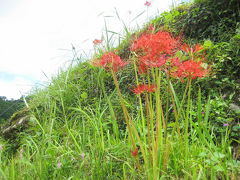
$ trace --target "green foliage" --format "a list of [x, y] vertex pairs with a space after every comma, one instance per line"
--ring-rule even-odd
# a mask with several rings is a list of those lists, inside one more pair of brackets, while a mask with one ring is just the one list
[[186, 13], [181, 16], [177, 17], [175, 22], [172, 22], [178, 31], [182, 31], [185, 37], [198, 40], [210, 39], [215, 42], [217, 41], [228, 40], [232, 35], [236, 33], [236, 28], [240, 18], [240, 14], [239, 10], [240, 8], [240, 4], [238, 0], [230, 0], [232, 1], [226, 0], [206, 0], [202, 2], [197, 2], [190, 6]]
[[21, 140], [25, 134], [24, 134], [29, 127], [29, 121], [31, 117], [28, 109], [24, 109], [22, 110], [17, 112], [13, 114], [11, 118], [3, 124], [1, 125], [0, 130], [1, 137], [3, 137], [8, 143], [8, 144], [5, 149], [7, 153], [11, 154], [16, 152], [20, 145]]
[[[116, 90], [111, 76], [107, 73], [94, 67], [88, 62], [79, 62], [75, 67], [70, 66], [66, 71], [62, 71], [58, 76], [52, 79], [51, 84], [44, 89], [39, 89], [31, 95], [29, 101], [31, 118], [29, 118], [26, 128], [15, 129], [10, 137], [0, 138], [0, 165], [0, 179], [107, 179], [147, 179], [147, 175], [135, 169], [135, 160], [131, 155], [131, 145]], [[166, 171], [162, 172], [162, 178], [171, 179], [237, 179], [240, 165], [239, 160], [239, 112], [230, 108], [232, 104], [239, 106], [239, 77], [239, 56], [240, 33], [239, 24], [239, 2], [235, 0], [197, 0], [192, 4], [184, 4], [153, 19], [150, 24], [154, 25], [157, 31], [164, 25], [175, 34], [182, 34], [189, 43], [203, 42], [209, 62], [215, 67], [214, 78], [194, 81], [192, 89], [192, 101], [189, 101], [189, 128], [185, 135], [189, 137], [189, 145], [185, 146], [181, 143], [175, 134], [171, 135], [169, 158]], [[137, 98], [131, 91], [135, 77], [132, 65], [128, 65], [125, 70], [118, 73], [117, 77], [124, 100], [139, 134], [143, 135], [140, 111]], [[128, 59], [130, 55], [130, 48], [131, 40], [139, 36], [147, 27], [130, 35], [130, 31], [125, 27], [127, 38], [120, 43], [117, 49], [122, 59]], [[171, 120], [173, 116], [172, 107], [162, 106], [169, 114], [169, 126], [168, 131], [172, 130], [174, 124]], [[184, 92], [183, 86], [174, 81], [175, 93], [182, 97]], [[162, 84], [163, 104], [169, 96], [166, 92], [167, 83], [163, 80]], [[159, 164], [163, 163], [164, 152], [158, 151], [160, 159]], [[6, 99], [1, 98], [0, 103], [7, 103]], [[185, 157], [190, 169], [184, 165]], [[184, 122], [180, 121], [181, 131], [184, 126]], [[110, 41], [107, 45], [108, 49], [112, 49]], [[13, 116], [12, 119], [18, 120], [20, 116]], [[178, 108], [180, 103], [175, 95]], [[9, 121], [8, 124], [13, 125], [15, 121]], [[189, 152], [186, 156], [184, 147]], [[183, 109], [188, 106], [184, 103]], [[104, 50], [99, 50], [100, 55]], [[202, 87], [201, 92], [198, 87]], [[140, 162], [144, 160], [140, 157]]]
[[201, 1], [196, 1], [192, 4], [183, 4], [171, 10], [172, 11], [162, 13], [160, 17], [155, 18], [151, 23], [159, 27], [164, 25], [171, 29], [174, 33], [183, 33], [184, 37], [193, 41], [201, 41], [205, 39], [209, 39], [215, 42], [220, 41], [228, 41], [233, 35], [239, 31], [240, 7], [240, 2], [237, 0], [205, 0]]
[[239, 79], [240, 75], [240, 55], [239, 51], [240, 45], [240, 38], [239, 34], [237, 34], [230, 39], [229, 42], [225, 42], [211, 43], [211, 45], [209, 40], [204, 43], [205, 44], [209, 43], [206, 48], [207, 49], [209, 61], [213, 62], [216, 69], [217, 70], [215, 74], [220, 79], [228, 78], [228, 82], [230, 80]]
[[6, 122], [14, 113], [21, 109], [24, 105], [23, 101], [22, 99], [14, 100], [13, 99], [9, 100], [5, 97], [4, 96], [0, 96], [0, 124], [2, 124]]
[[223, 98], [217, 97], [215, 99], [211, 100], [211, 111], [209, 119], [213, 128], [213, 130], [216, 136], [220, 137], [219, 138], [225, 133], [227, 128], [230, 130], [229, 136], [234, 139], [238, 139], [239, 137], [240, 119], [240, 113], [234, 112], [233, 110], [229, 109], [229, 105], [231, 101], [232, 100], [224, 100]]
[[[183, 4], [167, 12], [162, 13], [160, 17], [155, 18], [151, 23], [158, 27], [165, 26], [174, 33], [183, 35], [187, 43], [196, 43], [200, 41], [204, 45], [205, 51], [208, 57], [208, 63], [212, 63], [214, 68], [213, 75], [214, 75], [212, 79], [199, 80], [194, 82], [202, 87], [202, 93], [207, 97], [210, 92], [212, 99], [212, 107], [213, 109], [210, 118], [211, 123], [215, 128], [215, 133], [219, 134], [219, 133], [224, 131], [225, 127], [222, 126], [226, 120], [231, 120], [232, 126], [239, 126], [239, 115], [236, 110], [231, 110], [231, 105], [240, 108], [239, 94], [240, 82], [240, 56], [239, 52], [240, 46], [239, 34], [240, 14], [240, 2], [236, 0], [197, 0], [190, 4]], [[240, 135], [231, 130], [230, 135], [238, 139]], [[225, 98], [218, 98], [220, 93]]]

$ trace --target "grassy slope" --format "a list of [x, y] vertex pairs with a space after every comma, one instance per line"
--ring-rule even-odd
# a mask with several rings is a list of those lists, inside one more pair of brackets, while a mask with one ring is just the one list
[[[121, 108], [119, 104], [119, 99], [111, 78], [106, 72], [96, 69], [87, 62], [68, 68], [66, 72], [61, 72], [51, 83], [46, 89], [37, 91], [31, 96], [30, 109], [32, 116], [29, 123], [30, 127], [25, 133], [19, 133], [21, 141], [17, 152], [12, 156], [8, 154], [12, 146], [6, 142], [3, 145], [5, 151], [0, 151], [0, 159], [1, 163], [0, 172], [0, 176], [10, 179], [49, 179], [53, 178], [66, 179], [71, 177], [74, 179], [118, 179], [116, 178], [137, 179], [144, 178], [145, 173], [139, 173], [135, 170], [133, 161], [130, 153], [131, 144], [128, 139]], [[237, 155], [229, 149], [231, 141], [225, 135], [225, 130], [221, 126], [225, 121], [226, 117], [230, 119], [233, 126], [238, 126], [239, 118], [234, 118], [238, 115], [228, 109], [229, 114], [224, 114], [226, 106], [212, 103], [214, 111], [218, 110], [220, 114], [219, 117], [223, 119], [213, 123], [221, 137], [217, 144], [212, 144], [214, 151], [210, 149], [195, 136], [195, 132], [191, 130], [192, 136], [192, 143], [188, 152], [192, 155], [189, 159], [193, 167], [189, 169], [184, 168], [183, 156], [180, 145], [173, 145], [173, 152], [171, 155], [167, 171], [163, 176], [174, 179], [186, 176], [193, 179], [199, 178], [204, 179], [219, 177], [226, 178], [226, 177], [237, 178], [239, 163], [232, 157]], [[200, 4], [194, 4], [191, 6], [182, 6], [178, 8], [178, 12], [187, 12], [187, 15], [183, 13], [179, 15], [174, 10], [152, 20], [152, 23], [157, 26], [168, 25], [170, 29], [177, 31], [184, 29], [183, 33], [189, 40], [195, 42], [202, 41], [207, 37], [197, 36], [200, 34], [188, 35], [188, 32], [195, 32], [194, 29], [187, 31], [187, 27], [191, 29], [191, 13], [195, 13], [200, 23], [203, 18], [195, 9], [204, 5]], [[128, 70], [121, 72], [118, 76], [120, 83], [128, 108], [133, 114], [134, 121], [138, 122], [139, 117], [137, 100], [128, 89], [130, 84], [134, 81], [130, 65]], [[127, 40], [118, 47], [122, 57], [128, 57], [129, 49], [129, 41]], [[213, 46], [220, 44], [227, 39], [212, 39], [208, 37], [211, 41]], [[222, 84], [222, 78], [228, 77], [231, 71], [223, 77], [219, 71], [216, 77]], [[217, 63], [217, 67], [225, 68], [230, 62]], [[236, 82], [232, 85], [227, 81], [226, 88], [236, 88]], [[239, 72], [239, 67], [234, 65], [232, 68]], [[215, 134], [211, 134], [211, 139], [216, 140]], [[221, 50], [217, 51], [219, 56], [224, 54]], [[213, 98], [212, 102], [223, 102]], [[233, 37], [237, 34], [234, 32], [229, 36]], [[213, 122], [215, 114], [212, 114], [211, 119]], [[216, 58], [216, 53], [209, 58]], [[211, 47], [210, 52], [217, 49]], [[207, 82], [198, 82], [198, 84], [203, 84]], [[233, 137], [240, 137], [233, 133]], [[219, 87], [225, 88], [220, 84], [216, 89]], [[178, 19], [182, 22], [179, 26]], [[230, 80], [236, 80], [231, 76]], [[235, 53], [236, 58], [238, 54], [232, 49]], [[212, 95], [217, 97], [216, 92]], [[215, 153], [214, 158], [210, 156]], [[228, 57], [230, 52], [226, 52]]]

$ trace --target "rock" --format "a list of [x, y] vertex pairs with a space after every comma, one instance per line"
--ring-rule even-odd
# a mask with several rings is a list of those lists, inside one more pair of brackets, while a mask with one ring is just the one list
[[235, 113], [240, 113], [240, 106], [237, 105], [233, 103], [231, 103], [230, 102], [229, 107], [231, 110], [237, 112]]

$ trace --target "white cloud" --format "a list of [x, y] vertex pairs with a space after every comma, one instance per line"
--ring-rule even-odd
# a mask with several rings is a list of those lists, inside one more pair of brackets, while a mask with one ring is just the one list
[[17, 99], [21, 97], [21, 96], [29, 93], [30, 89], [34, 86], [32, 82], [22, 77], [15, 77], [12, 81], [8, 81], [0, 80], [0, 94], [1, 96], [5, 96], [9, 99]]
[[[115, 9], [116, 8], [120, 16], [127, 25], [134, 25], [137, 23], [141, 23], [147, 19], [147, 13], [144, 14], [131, 24], [129, 22], [139, 14], [147, 9], [144, 5], [145, 0], [100, 0], [50, 0], [23, 0], [15, 4], [14, 11], [9, 12], [4, 16], [0, 16], [0, 22], [1, 26], [0, 31], [0, 72], [3, 71], [13, 74], [20, 74], [28, 76], [41, 81], [46, 80], [43, 72], [49, 77], [56, 73], [60, 67], [67, 61], [71, 60], [72, 55], [71, 48], [71, 43], [75, 46], [77, 50], [82, 49], [87, 52], [92, 49], [92, 41], [96, 38], [100, 39], [104, 28], [104, 20], [103, 16], [114, 16], [114, 18], [106, 18], [108, 29], [118, 33], [123, 27], [122, 23], [117, 19]], [[148, 10], [149, 16], [156, 14], [157, 10], [161, 11], [168, 8], [172, 1], [153, 0], [151, 6]], [[13, 84], [1, 81], [1, 90], [3, 84], [6, 88], [0, 91], [0, 95], [17, 94], [19, 93], [12, 88], [8, 92], [6, 87], [17, 87]], [[26, 78], [24, 81], [28, 81]]]

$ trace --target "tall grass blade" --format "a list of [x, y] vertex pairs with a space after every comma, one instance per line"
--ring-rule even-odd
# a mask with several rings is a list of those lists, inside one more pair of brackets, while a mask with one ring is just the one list
[[210, 109], [210, 95], [209, 95], [206, 107], [204, 119], [204, 124], [207, 128], [208, 126], [208, 121]]

